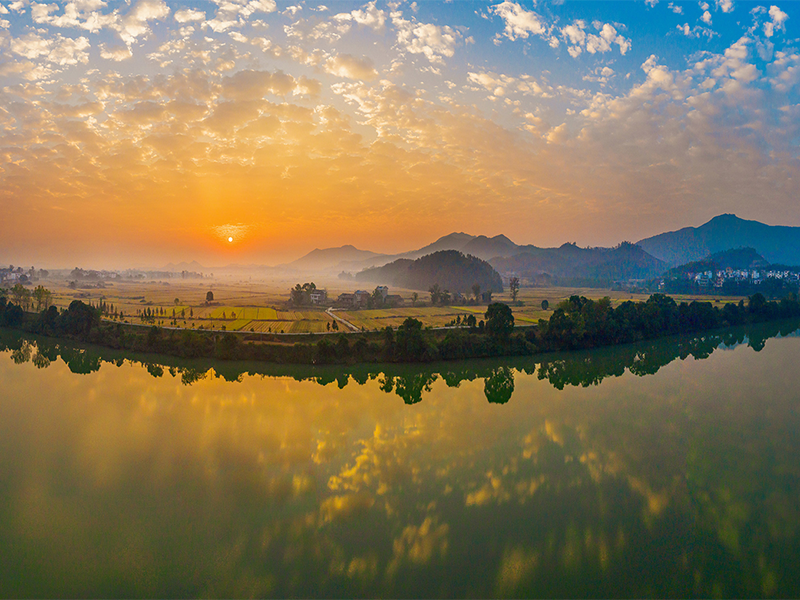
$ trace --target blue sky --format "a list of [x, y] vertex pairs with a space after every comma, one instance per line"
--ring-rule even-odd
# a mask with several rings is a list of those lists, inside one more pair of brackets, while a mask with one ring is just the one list
[[[508, 2], [276, 2], [272, 0], [226, 0], [195, 2], [81, 0], [58, 2], [0, 1], [0, 196], [9, 213], [0, 226], [0, 255], [22, 251], [29, 260], [43, 260], [67, 245], [75, 261], [98, 251], [151, 258], [167, 252], [189, 258], [286, 259], [315, 247], [350, 244], [386, 252], [405, 250], [455, 230], [492, 235], [504, 233], [519, 243], [610, 245], [705, 221], [724, 211], [774, 224], [800, 225], [798, 173], [800, 55], [798, 2]], [[17, 224], [33, 220], [41, 227], [47, 241], [34, 248], [26, 243]], [[218, 243], [233, 231], [240, 242], [235, 249]], [[153, 210], [162, 217], [146, 226], [139, 216]]]

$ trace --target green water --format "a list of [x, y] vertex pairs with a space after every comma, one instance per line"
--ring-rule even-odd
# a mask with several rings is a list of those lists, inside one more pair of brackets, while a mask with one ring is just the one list
[[49, 340], [0, 333], [0, 597], [347, 596], [437, 597], [460, 596], [800, 596], [800, 339], [795, 322], [591, 352], [523, 360], [340, 369], [314, 369], [228, 363], [216, 365], [79, 348]]

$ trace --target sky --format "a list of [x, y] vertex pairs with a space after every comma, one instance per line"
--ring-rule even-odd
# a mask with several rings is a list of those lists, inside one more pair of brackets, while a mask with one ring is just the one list
[[800, 2], [541, 1], [279, 2], [272, 0], [163, 1], [159, 0], [0, 1], [0, 262], [43, 267], [103, 268], [193, 260], [212, 265], [235, 263], [275, 264], [295, 259], [313, 249], [345, 245], [389, 254], [414, 249], [454, 231], [493, 236], [503, 233], [519, 244], [611, 246], [687, 226], [698, 226], [722, 212], [775, 225], [800, 226]]

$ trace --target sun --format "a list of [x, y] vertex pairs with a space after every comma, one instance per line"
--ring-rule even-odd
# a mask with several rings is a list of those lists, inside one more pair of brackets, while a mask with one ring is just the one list
[[234, 242], [233, 241], [233, 237], [228, 237], [227, 241], [230, 243]]

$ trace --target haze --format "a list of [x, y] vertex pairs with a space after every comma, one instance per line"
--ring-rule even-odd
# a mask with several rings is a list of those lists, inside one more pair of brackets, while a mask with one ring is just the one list
[[289, 262], [313, 249], [350, 244], [377, 252], [396, 253], [419, 247], [455, 230], [490, 236], [503, 233], [519, 244], [612, 245], [703, 222], [725, 212], [775, 225], [800, 225], [798, 150], [800, 59], [797, 28], [800, 8], [795, 2], [568, 2], [564, 3], [392, 2], [277, 3], [272, 0], [193, 2], [77, 0], [58, 4], [3, 0], [0, 4], [0, 264], [104, 268], [195, 260], [207, 265]]

